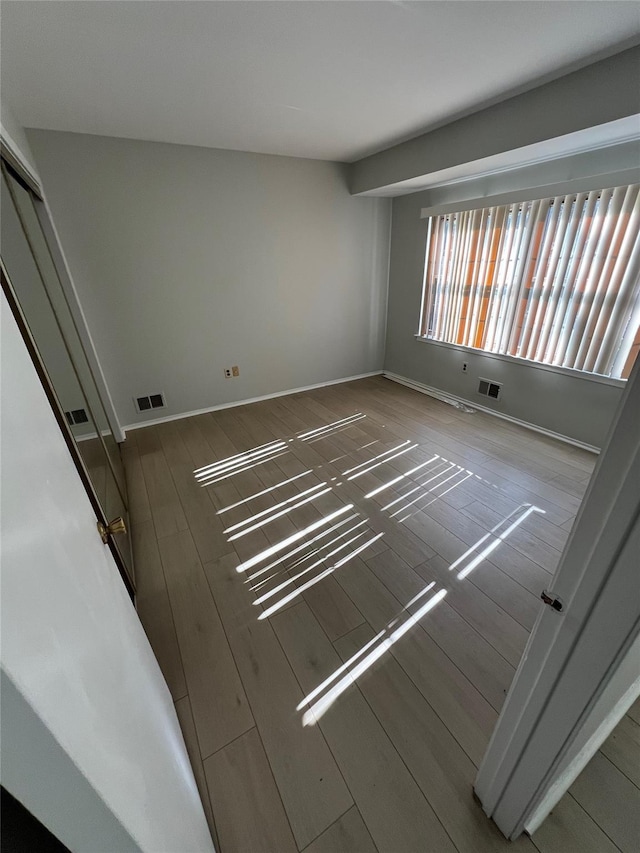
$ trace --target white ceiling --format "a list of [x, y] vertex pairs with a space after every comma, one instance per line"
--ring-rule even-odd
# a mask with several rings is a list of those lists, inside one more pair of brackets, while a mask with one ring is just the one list
[[640, 35], [640, 4], [633, 2], [572, 1], [510, 2], [350, 2], [190, 2], [126, 2], [38, 2], [2, 0], [2, 93], [22, 125], [26, 126], [349, 162], [592, 61], [629, 44]]

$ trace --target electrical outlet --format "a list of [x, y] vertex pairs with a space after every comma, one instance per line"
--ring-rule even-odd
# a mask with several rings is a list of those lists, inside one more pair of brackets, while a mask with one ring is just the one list
[[232, 372], [231, 368], [224, 368], [224, 374], [225, 378], [231, 378], [232, 376]]
[[232, 375], [235, 379], [235, 377], [239, 377], [240, 373], [239, 368], [238, 366], [233, 366], [231, 370], [232, 370]]
[[464, 362], [462, 366], [462, 370], [463, 372], [467, 372], [468, 363], [466, 362]]

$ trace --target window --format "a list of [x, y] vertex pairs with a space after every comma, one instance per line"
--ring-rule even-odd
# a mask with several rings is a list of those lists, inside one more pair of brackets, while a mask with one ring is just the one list
[[617, 378], [627, 378], [640, 345], [640, 184], [430, 217], [429, 221], [420, 334], [427, 338]]

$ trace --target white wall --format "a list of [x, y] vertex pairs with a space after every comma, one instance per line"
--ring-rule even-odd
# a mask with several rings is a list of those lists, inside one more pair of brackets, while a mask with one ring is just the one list
[[1, 305], [2, 505], [1, 646], [3, 759], [1, 768], [2, 784], [72, 851], [182, 851], [213, 851], [208, 830], [169, 691], [109, 551], [98, 537], [95, 516], [4, 296]]
[[[345, 184], [344, 167], [334, 163], [47, 131], [28, 131], [50, 206], [122, 425], [145, 420], [134, 409], [132, 397], [160, 391], [166, 394], [168, 409], [145, 416], [176, 414], [382, 369], [383, 358], [390, 206], [388, 200], [351, 198]], [[223, 368], [239, 364], [240, 378], [224, 379]]]

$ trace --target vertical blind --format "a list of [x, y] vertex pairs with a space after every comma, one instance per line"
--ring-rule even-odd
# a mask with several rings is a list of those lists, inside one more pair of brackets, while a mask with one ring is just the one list
[[618, 378], [627, 376], [640, 346], [640, 184], [436, 216], [429, 218], [424, 291], [420, 333], [428, 338]]

